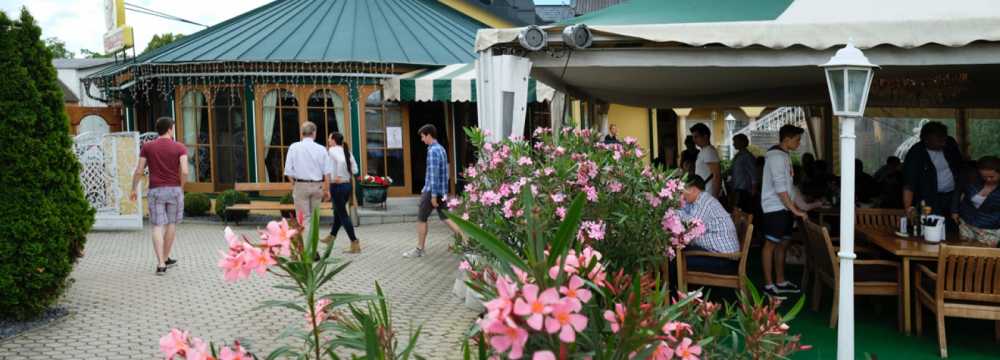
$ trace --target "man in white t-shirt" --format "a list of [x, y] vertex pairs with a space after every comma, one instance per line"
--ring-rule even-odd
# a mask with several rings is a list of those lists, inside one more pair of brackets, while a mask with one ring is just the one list
[[710, 141], [711, 137], [711, 131], [704, 123], [698, 123], [693, 126], [690, 129], [694, 142], [700, 149], [695, 165], [695, 174], [706, 180], [706, 192], [716, 198], [720, 197], [721, 181], [721, 168], [719, 155], [715, 147], [711, 145]]

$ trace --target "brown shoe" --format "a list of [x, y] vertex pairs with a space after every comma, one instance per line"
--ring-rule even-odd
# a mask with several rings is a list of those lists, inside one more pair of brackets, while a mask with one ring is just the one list
[[333, 243], [336, 239], [336, 236], [332, 235], [328, 235], [320, 240], [325, 244], [329, 244]]
[[344, 251], [344, 253], [355, 254], [361, 253], [361, 249], [360, 242], [356, 240], [350, 242], [350, 248]]

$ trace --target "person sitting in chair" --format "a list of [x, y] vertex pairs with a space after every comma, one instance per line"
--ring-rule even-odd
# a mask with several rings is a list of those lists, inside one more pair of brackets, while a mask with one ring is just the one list
[[[735, 225], [731, 217], [716, 198], [705, 192], [705, 182], [699, 175], [689, 174], [686, 181], [686, 186], [682, 195], [687, 205], [681, 209], [680, 215], [683, 220], [698, 218], [704, 223], [706, 231], [703, 235], [693, 240], [685, 249], [693, 251], [704, 251], [716, 253], [733, 253], [741, 251]], [[734, 271], [738, 264], [734, 261], [710, 257], [691, 256], [686, 258], [688, 268], [703, 271], [718, 272], [722, 273]]]

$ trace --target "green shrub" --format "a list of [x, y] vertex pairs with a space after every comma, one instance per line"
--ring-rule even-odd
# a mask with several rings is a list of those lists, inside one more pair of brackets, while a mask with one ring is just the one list
[[58, 300], [64, 289], [75, 262], [82, 253], [87, 234], [93, 225], [94, 211], [84, 197], [79, 177], [80, 166], [72, 150], [68, 120], [63, 109], [63, 98], [52, 63], [52, 56], [40, 39], [41, 30], [28, 12], [23, 9], [19, 21], [12, 20], [0, 10], [0, 79], [0, 130], [0, 163], [4, 167], [0, 174], [0, 245], [0, 319], [27, 319], [37, 316]]
[[217, 197], [215, 205], [215, 212], [223, 221], [230, 222], [238, 222], [247, 218], [250, 212], [245, 210], [231, 211], [225, 211], [226, 207], [236, 204], [249, 204], [250, 200], [248, 194], [234, 190], [226, 190]]
[[184, 211], [186, 216], [202, 216], [211, 209], [211, 201], [207, 194], [201, 193], [186, 193], [184, 201]]

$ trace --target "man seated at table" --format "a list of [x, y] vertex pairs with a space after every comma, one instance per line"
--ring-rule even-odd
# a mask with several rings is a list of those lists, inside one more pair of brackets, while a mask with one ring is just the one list
[[[705, 182], [699, 175], [689, 174], [687, 179], [683, 197], [687, 205], [680, 210], [680, 215], [683, 220], [698, 218], [704, 223], [706, 231], [702, 236], [693, 240], [685, 249], [689, 251], [703, 251], [715, 253], [733, 253], [741, 251], [736, 229], [731, 217], [716, 198], [705, 192]], [[721, 273], [730, 273], [736, 271], [739, 262], [730, 260], [711, 257], [693, 256], [686, 258], [688, 270], [694, 270]]]
[[1000, 158], [993, 156], [985, 156], [978, 161], [977, 166], [979, 175], [977, 181], [966, 186], [962, 194], [962, 198], [956, 215], [953, 215], [955, 221], [959, 223], [959, 227], [962, 238], [983, 243], [991, 247], [996, 247], [1000, 239], [1000, 190], [996, 190], [1000, 182]]

